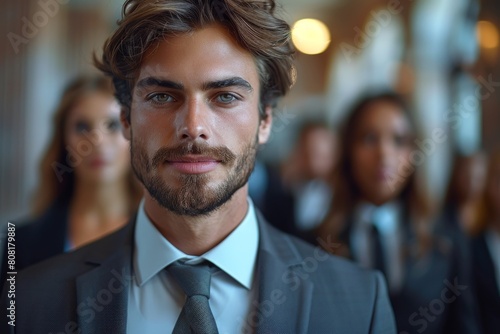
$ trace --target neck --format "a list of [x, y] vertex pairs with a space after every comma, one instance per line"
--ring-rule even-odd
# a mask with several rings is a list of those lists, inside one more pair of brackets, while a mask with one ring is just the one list
[[218, 209], [207, 215], [193, 217], [189, 216], [180, 216], [164, 208], [153, 198], [146, 192], [145, 197], [144, 208], [146, 213], [155, 226], [164, 237], [177, 248], [186, 254], [200, 256], [216, 246], [230, 234], [243, 220], [248, 210], [247, 194], [249, 185], [245, 185], [234, 194], [231, 199], [224, 204]]
[[129, 193], [126, 182], [102, 184], [96, 184], [80, 182], [75, 185], [75, 191], [70, 204], [69, 232], [69, 236], [73, 248], [77, 248], [110, 233], [125, 224], [128, 220], [130, 203], [128, 195]]

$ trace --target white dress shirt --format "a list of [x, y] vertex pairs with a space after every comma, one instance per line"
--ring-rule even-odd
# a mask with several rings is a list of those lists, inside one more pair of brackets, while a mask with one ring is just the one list
[[492, 229], [486, 231], [485, 237], [487, 246], [494, 265], [496, 279], [497, 283], [497, 287], [500, 293], [500, 234]]
[[296, 199], [295, 210], [295, 214], [296, 224], [299, 231], [307, 231], [315, 228], [322, 222], [326, 215], [333, 197], [331, 187], [326, 182], [319, 180], [313, 180], [301, 185], [294, 191]]
[[398, 203], [391, 202], [378, 207], [372, 204], [366, 203], [362, 203], [356, 208], [354, 218], [350, 242], [354, 259], [364, 267], [369, 268], [373, 268], [375, 264], [373, 256], [373, 251], [374, 247], [371, 235], [371, 225], [375, 225], [379, 233], [384, 256], [386, 279], [391, 292], [397, 292], [401, 287], [404, 276], [404, 267], [402, 255], [402, 244], [404, 240], [402, 216], [402, 206]]
[[145, 213], [143, 201], [140, 205], [135, 230], [135, 244], [133, 260], [133, 272], [136, 278], [130, 286], [128, 304], [127, 333], [155, 334], [160, 333], [171, 333], [174, 327], [185, 301], [185, 294], [164, 269], [173, 262], [184, 259], [189, 263], [195, 264], [207, 259], [221, 269], [212, 274], [209, 303], [220, 334], [242, 333], [247, 317], [251, 310], [251, 303], [255, 294], [253, 287], [259, 239], [258, 226], [252, 201], [248, 199], [248, 211], [245, 217], [238, 227], [218, 245], [201, 256], [191, 256], [184, 253], [172, 245], [156, 228]]

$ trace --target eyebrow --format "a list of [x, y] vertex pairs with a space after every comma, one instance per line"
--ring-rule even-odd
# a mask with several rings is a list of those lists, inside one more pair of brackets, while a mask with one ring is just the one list
[[244, 88], [249, 91], [253, 91], [253, 89], [249, 82], [240, 77], [233, 77], [229, 78], [216, 81], [207, 82], [203, 84], [203, 90], [207, 90], [220, 88], [235, 87], [233, 86]]
[[[249, 82], [240, 77], [231, 77], [220, 80], [206, 82], [202, 84], [202, 89], [206, 91], [212, 89], [232, 87], [240, 87], [245, 89], [251, 92], [253, 89]], [[144, 88], [153, 86], [160, 87], [168, 88], [178, 90], [184, 90], [184, 85], [173, 81], [159, 78], [155, 77], [146, 77], [138, 82], [137, 85], [138, 88]]]
[[137, 87], [141, 88], [152, 87], [150, 86], [155, 86], [174, 89], [177, 90], [181, 90], [185, 89], [183, 85], [170, 80], [166, 80], [158, 78], [152, 77], [147, 77], [137, 82]]

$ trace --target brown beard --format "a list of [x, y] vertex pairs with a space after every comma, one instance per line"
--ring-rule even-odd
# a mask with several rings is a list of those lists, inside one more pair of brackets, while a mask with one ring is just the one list
[[[148, 157], [146, 152], [140, 144], [131, 137], [131, 153], [132, 167], [137, 177], [145, 187], [149, 193], [161, 206], [178, 215], [197, 216], [208, 215], [219, 208], [231, 198], [235, 192], [246, 184], [254, 167], [258, 143], [258, 136], [245, 147], [241, 155], [236, 155], [226, 147], [211, 147], [205, 144], [200, 144], [192, 142], [171, 148], [161, 148], [154, 155], [152, 159]], [[224, 166], [229, 169], [229, 176], [213, 190], [206, 186], [210, 178], [205, 174], [184, 174], [180, 176], [181, 187], [175, 188], [168, 185], [158, 173], [158, 168], [166, 161], [181, 157], [189, 154], [209, 156], [217, 160]]]

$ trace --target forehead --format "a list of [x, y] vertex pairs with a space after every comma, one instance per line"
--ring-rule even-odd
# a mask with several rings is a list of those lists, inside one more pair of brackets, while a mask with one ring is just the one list
[[188, 87], [193, 84], [215, 80], [225, 77], [231, 77], [238, 76], [250, 82], [254, 88], [258, 81], [258, 76], [256, 63], [252, 54], [240, 46], [232, 36], [221, 25], [213, 25], [188, 33], [167, 37], [156, 45], [148, 50], [140, 68], [136, 83], [142, 79], [151, 76], [168, 78]]
[[412, 127], [407, 116], [400, 105], [390, 101], [379, 100], [381, 101], [374, 101], [365, 106], [361, 112], [357, 128], [361, 130], [367, 130], [374, 129], [382, 131], [412, 132]]
[[69, 119], [76, 119], [97, 120], [108, 117], [118, 117], [120, 113], [120, 107], [118, 103], [112, 95], [101, 92], [91, 92], [82, 96], [71, 109], [68, 116]]

